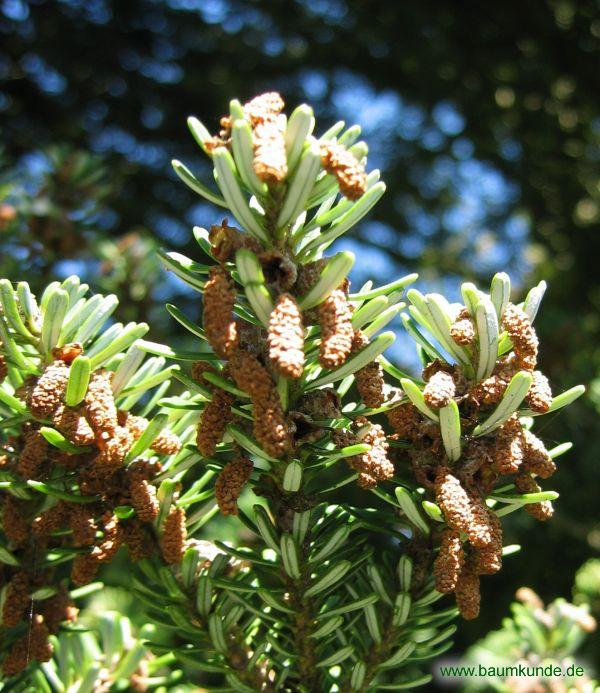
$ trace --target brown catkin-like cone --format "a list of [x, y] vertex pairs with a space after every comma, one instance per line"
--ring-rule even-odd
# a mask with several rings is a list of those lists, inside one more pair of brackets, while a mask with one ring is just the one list
[[187, 534], [186, 523], [186, 516], [183, 508], [172, 508], [169, 513], [164, 523], [163, 534], [160, 542], [162, 555], [165, 561], [169, 564], [178, 564], [181, 560], [183, 556]]
[[336, 289], [319, 305], [319, 321], [321, 329], [321, 341], [319, 357], [320, 364], [326, 368], [336, 368], [343, 364], [351, 351], [354, 332], [351, 321], [351, 311], [346, 296], [342, 290]]
[[66, 389], [69, 373], [69, 368], [63, 361], [54, 361], [45, 368], [35, 384], [31, 393], [30, 406], [31, 412], [35, 418], [49, 418], [61, 402]]
[[87, 554], [80, 554], [76, 555], [73, 561], [71, 572], [71, 581], [77, 586], [82, 586], [90, 583], [94, 578], [99, 568], [99, 563], [96, 557], [89, 553]]
[[77, 618], [78, 611], [70, 597], [66, 588], [61, 586], [58, 593], [46, 600], [42, 601], [42, 612], [46, 624], [50, 633], [56, 633], [59, 627], [62, 622], [74, 622]]
[[102, 517], [103, 531], [104, 535], [100, 543], [95, 546], [92, 551], [92, 557], [97, 561], [101, 563], [108, 563], [114, 558], [123, 541], [123, 531], [117, 516], [108, 510]]
[[134, 521], [129, 521], [123, 528], [123, 542], [127, 545], [132, 560], [136, 562], [145, 558], [149, 558], [152, 556], [154, 549], [152, 538], [144, 528], [140, 522]]
[[113, 473], [121, 467], [130, 448], [133, 442], [133, 437], [130, 431], [126, 427], [117, 426], [108, 440], [103, 440], [99, 452], [94, 461], [94, 467], [107, 473]]
[[493, 375], [488, 378], [474, 385], [468, 392], [468, 397], [479, 406], [484, 405], [488, 406], [498, 403], [504, 394], [509, 381], [501, 375]]
[[514, 350], [518, 357], [522, 367], [528, 370], [534, 370], [537, 361], [538, 345], [538, 339], [534, 329], [528, 316], [522, 309], [513, 304], [509, 303], [503, 315], [503, 324], [514, 346]]
[[54, 424], [59, 431], [73, 444], [79, 446], [87, 446], [93, 444], [95, 440], [95, 434], [84, 415], [80, 410], [62, 404], [57, 407], [52, 418]]
[[532, 384], [526, 396], [525, 401], [534, 412], [539, 413], [545, 413], [550, 409], [552, 402], [552, 391], [547, 377], [539, 371], [534, 371]]
[[196, 441], [198, 449], [203, 456], [208, 457], [214, 455], [217, 446], [222, 440], [227, 425], [232, 419], [231, 404], [232, 406], [234, 398], [231, 394], [215, 387], [211, 401], [206, 404], [198, 424]]
[[364, 417], [358, 417], [354, 420], [356, 425], [361, 427], [356, 436], [356, 442], [364, 443], [372, 446], [369, 451], [348, 459], [350, 466], [359, 472], [358, 484], [364, 488], [373, 488], [379, 481], [391, 478], [394, 474], [394, 467], [388, 456], [389, 445], [382, 427], [378, 424], [371, 423]]
[[25, 517], [24, 503], [9, 495], [5, 495], [3, 500], [2, 509], [2, 526], [5, 534], [9, 541], [17, 546], [21, 545], [27, 541], [30, 531], [30, 526]]
[[2, 667], [3, 674], [7, 677], [15, 676], [26, 668], [30, 661], [29, 650], [29, 640], [28, 636], [25, 636], [15, 642], [9, 651], [3, 662]]
[[287, 159], [285, 145], [285, 120], [278, 116], [274, 116], [256, 124], [253, 131], [253, 138], [254, 152], [253, 167], [257, 176], [269, 185], [274, 185], [284, 180], [287, 174]]
[[295, 298], [290, 293], [283, 293], [278, 298], [269, 320], [268, 337], [269, 357], [278, 372], [283, 376], [297, 379], [302, 375], [305, 358], [304, 351], [304, 332], [301, 311]]
[[118, 416], [111, 385], [112, 372], [102, 369], [92, 373], [85, 399], [86, 417], [98, 438], [104, 434], [109, 435], [115, 432], [118, 425]]
[[50, 633], [48, 627], [41, 614], [34, 614], [32, 619], [29, 639], [30, 651], [32, 658], [40, 662], [45, 662], [51, 659], [53, 652], [53, 648], [48, 639]]
[[439, 466], [436, 472], [435, 485], [436, 501], [442, 510], [445, 519], [449, 527], [454, 530], [468, 534], [471, 530], [472, 516], [472, 505], [471, 500], [467, 492], [462, 486], [458, 478], [453, 475], [447, 467]]
[[543, 442], [530, 431], [523, 430], [524, 442], [524, 467], [525, 471], [532, 473], [543, 479], [549, 478], [556, 470], [556, 466], [549, 454]]
[[[354, 375], [357, 388], [362, 400], [367, 407], [375, 408], [380, 406], [384, 400], [384, 385], [383, 370], [379, 362], [375, 360], [358, 370]], [[368, 345], [369, 341], [367, 337], [359, 330], [354, 335], [352, 345], [352, 353], [356, 352]]]
[[70, 514], [68, 505], [63, 501], [59, 501], [56, 505], [43, 512], [35, 518], [32, 524], [32, 529], [33, 533], [42, 536], [63, 528], [68, 523]]
[[234, 306], [236, 293], [231, 277], [227, 270], [220, 266], [211, 267], [203, 296], [204, 305], [203, 312], [203, 323], [207, 339], [219, 358], [229, 358], [237, 347], [239, 338], [237, 324], [232, 318], [232, 311]]
[[488, 510], [489, 524], [492, 535], [492, 540], [489, 545], [475, 550], [472, 555], [473, 569], [480, 575], [493, 574], [499, 571], [502, 566], [502, 543], [503, 539], [501, 523], [494, 511]]
[[323, 258], [309, 263], [299, 265], [298, 270], [297, 278], [294, 289], [297, 296], [302, 296], [315, 286], [327, 264], [327, 259]]
[[435, 585], [438, 592], [445, 593], [450, 593], [454, 591], [465, 559], [459, 532], [447, 529], [442, 534], [439, 552], [434, 563], [434, 571]]
[[85, 505], [74, 503], [70, 505], [69, 520], [69, 525], [72, 531], [74, 545], [79, 547], [90, 546], [94, 543], [96, 535], [97, 527], [93, 514]]
[[[537, 503], [529, 503], [525, 505], [525, 511], [540, 521], [545, 521], [551, 518], [554, 511], [551, 501], [544, 501]], [[530, 493], [537, 493], [541, 491], [541, 487], [537, 483], [529, 474], [518, 474], [514, 479], [516, 489], [521, 493], [525, 494]]]
[[524, 431], [516, 413], [511, 417], [498, 429], [494, 443], [491, 449], [492, 459], [493, 464], [500, 474], [512, 474], [518, 471], [524, 459]]
[[5, 379], [8, 373], [8, 366], [6, 360], [4, 356], [0, 354], [0, 383]]
[[270, 120], [278, 116], [283, 110], [285, 104], [280, 94], [276, 92], [267, 92], [258, 95], [243, 105], [245, 115], [250, 121], [253, 126], [265, 121]]
[[253, 238], [234, 227], [229, 226], [225, 218], [220, 225], [211, 225], [209, 232], [209, 239], [211, 243], [213, 257], [219, 262], [225, 262], [233, 260], [238, 249], [245, 247], [250, 249], [256, 253], [260, 252], [261, 248], [260, 244]]
[[447, 406], [453, 398], [456, 393], [456, 387], [453, 378], [449, 373], [442, 371], [438, 371], [430, 377], [423, 390], [423, 396], [427, 404], [431, 407], [436, 409]]
[[390, 424], [396, 433], [402, 438], [411, 441], [416, 441], [420, 436], [422, 420], [418, 411], [411, 402], [394, 408], [386, 412], [386, 416]]
[[270, 455], [277, 458], [281, 457], [291, 448], [292, 442], [291, 432], [282, 409], [278, 394], [274, 392], [266, 399], [253, 400], [253, 433], [262, 448]]
[[327, 172], [334, 175], [338, 182], [341, 193], [347, 198], [351, 200], [355, 200], [361, 197], [366, 191], [366, 174], [362, 166], [352, 153], [342, 145], [329, 142], [322, 145], [321, 154], [321, 159], [323, 167]]
[[156, 487], [149, 481], [142, 476], [134, 473], [131, 477], [130, 484], [130, 492], [131, 502], [136, 512], [137, 517], [141, 522], [150, 523], [158, 516], [159, 510], [159, 503], [156, 493]]
[[248, 481], [253, 468], [252, 462], [243, 456], [239, 455], [225, 465], [220, 472], [215, 483], [215, 492], [216, 500], [220, 510], [223, 515], [238, 515], [238, 510], [237, 501], [244, 487]]
[[456, 320], [452, 325], [450, 329], [450, 336], [459, 346], [468, 346], [474, 342], [475, 338], [475, 328], [469, 312], [465, 309], [462, 309], [458, 315]]
[[2, 612], [2, 625], [8, 628], [14, 627], [19, 623], [29, 607], [30, 601], [30, 583], [27, 575], [23, 572], [18, 572], [12, 578], [8, 584]]
[[35, 479], [38, 475], [46, 459], [48, 450], [48, 444], [44, 437], [36, 430], [31, 430], [24, 434], [24, 445], [18, 458], [16, 470], [23, 479]]
[[156, 438], [151, 445], [151, 449], [160, 454], [169, 455], [175, 454], [181, 449], [181, 442], [176, 434], [166, 429], [163, 429]]
[[480, 582], [479, 577], [469, 564], [467, 563], [461, 572], [458, 578], [455, 592], [457, 605], [461, 615], [466, 620], [471, 620], [476, 618], [479, 614], [481, 597], [480, 592]]
[[205, 371], [213, 374], [217, 372], [215, 368], [207, 361], [193, 361], [191, 368], [191, 377], [197, 382], [213, 390], [214, 385], [206, 380], [205, 381], [204, 375]]
[[494, 535], [494, 529], [492, 525], [491, 514], [483, 499], [473, 493], [469, 493], [471, 512], [471, 518], [468, 529], [466, 533], [472, 546], [479, 548], [489, 547], [493, 543]]

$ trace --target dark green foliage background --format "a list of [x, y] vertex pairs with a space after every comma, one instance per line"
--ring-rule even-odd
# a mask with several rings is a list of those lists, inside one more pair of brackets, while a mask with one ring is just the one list
[[[456, 297], [460, 278], [488, 282], [495, 269], [513, 272], [521, 288], [544, 278], [551, 284], [536, 324], [542, 343], [542, 366], [557, 390], [582, 382], [590, 385], [586, 398], [543, 425], [548, 442], [573, 440], [575, 448], [563, 458], [550, 486], [562, 493], [553, 522], [541, 526], [524, 514], [510, 516], [507, 540], [525, 545], [522, 554], [508, 559], [502, 573], [483, 581], [484, 607], [480, 619], [459, 629], [457, 651], [499, 624], [517, 587], [528, 583], [544, 597], [569, 596], [575, 570], [600, 548], [598, 510], [600, 445], [597, 410], [600, 405], [600, 332], [598, 266], [600, 258], [600, 110], [599, 106], [600, 4], [595, 0], [546, 0], [504, 3], [334, 0], [135, 0], [1, 1], [0, 5], [0, 126], [2, 133], [0, 191], [21, 213], [16, 221], [0, 227], [0, 276], [28, 280], [36, 290], [51, 278], [76, 271], [97, 290], [118, 292], [124, 305], [121, 319], [150, 321], [155, 341], [184, 341], [162, 308], [166, 299], [181, 304], [197, 319], [200, 307], [176, 280], [167, 279], [152, 254], [158, 244], [193, 253], [192, 224], [208, 225], [220, 219], [219, 211], [202, 203], [176, 181], [167, 162], [175, 156], [208, 173], [184, 125], [191, 112], [214, 129], [233, 95], [243, 100], [268, 88], [281, 91], [290, 106], [305, 100], [314, 105], [322, 130], [351, 107], [367, 118], [366, 137], [389, 190], [369, 222], [355, 232], [368, 253], [359, 271], [420, 271], [426, 285]], [[480, 212], [457, 230], [457, 217], [468, 193]], [[509, 222], [516, 219], [529, 230], [516, 241]], [[403, 125], [419, 113], [420, 135], [411, 134]], [[414, 356], [399, 350], [395, 359], [414, 367]], [[500, 197], [485, 195], [491, 175]], [[432, 187], [440, 165], [451, 173]], [[77, 173], [80, 162], [95, 173], [87, 178]], [[415, 215], [427, 218], [428, 231], [415, 224]], [[443, 106], [459, 118], [443, 119]], [[468, 180], [457, 185], [454, 172]]]

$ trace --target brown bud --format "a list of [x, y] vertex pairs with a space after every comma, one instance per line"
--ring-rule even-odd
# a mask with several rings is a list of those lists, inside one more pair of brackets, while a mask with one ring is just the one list
[[63, 361], [55, 361], [46, 367], [36, 382], [31, 393], [31, 398], [30, 409], [34, 417], [42, 419], [50, 417], [61, 402], [66, 389], [69, 373], [69, 368]]
[[305, 357], [304, 352], [304, 332], [301, 312], [295, 298], [291, 294], [285, 293], [280, 295], [270, 316], [268, 334], [269, 357], [277, 370], [283, 377], [298, 378], [302, 375]]
[[187, 534], [186, 523], [186, 516], [183, 508], [177, 508], [173, 507], [170, 511], [165, 521], [163, 529], [163, 533], [161, 541], [161, 549], [164, 560], [169, 564], [176, 564], [180, 562], [184, 553]]
[[319, 321], [321, 329], [321, 341], [319, 357], [320, 364], [326, 368], [337, 368], [343, 364], [351, 351], [354, 332], [351, 321], [351, 310], [344, 292], [338, 289], [333, 291], [327, 299], [319, 305]]
[[435, 585], [438, 592], [445, 593], [453, 592], [456, 586], [464, 561], [464, 554], [459, 532], [447, 529], [442, 534], [439, 552], [434, 563], [434, 569]]
[[64, 362], [67, 364], [71, 364], [73, 360], [83, 353], [83, 346], [79, 343], [70, 343], [60, 347], [56, 347], [52, 349], [52, 354], [54, 361], [59, 360]]
[[548, 379], [539, 371], [534, 371], [532, 384], [525, 399], [526, 402], [533, 411], [537, 413], [545, 413], [550, 409], [552, 402], [552, 393]]
[[232, 318], [232, 312], [235, 302], [236, 292], [230, 274], [222, 267], [218, 266], [211, 268], [203, 296], [204, 305], [203, 316], [203, 323], [207, 339], [214, 350], [220, 358], [230, 357], [237, 347], [238, 341], [238, 332], [236, 323]]
[[244, 487], [248, 481], [253, 468], [252, 462], [248, 459], [239, 455], [224, 466], [220, 472], [215, 484], [215, 492], [216, 500], [220, 510], [223, 515], [238, 515], [238, 510], [237, 501]]
[[214, 225], [210, 227], [209, 234], [209, 238], [212, 248], [212, 253], [216, 260], [220, 262], [225, 262], [233, 260], [238, 249], [246, 247], [256, 253], [260, 252], [261, 248], [259, 244], [253, 238], [233, 227], [229, 226], [225, 218], [220, 225]]
[[321, 153], [323, 168], [329, 173], [334, 175], [337, 179], [341, 193], [347, 198], [351, 200], [355, 200], [361, 197], [366, 191], [366, 174], [363, 167], [351, 152], [341, 145], [333, 142], [327, 142], [322, 145]]

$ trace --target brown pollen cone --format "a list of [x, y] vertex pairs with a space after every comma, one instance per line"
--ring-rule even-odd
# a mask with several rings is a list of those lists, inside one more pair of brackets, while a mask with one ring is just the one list
[[493, 463], [496, 469], [502, 474], [512, 474], [518, 471], [523, 461], [524, 430], [516, 414], [511, 417], [498, 429], [494, 443], [491, 450]]
[[35, 614], [32, 620], [30, 634], [30, 651], [32, 658], [40, 662], [45, 662], [51, 659], [53, 652], [52, 645], [48, 642], [49, 630], [44, 620], [43, 616], [39, 614]]
[[99, 561], [91, 554], [87, 553], [76, 555], [73, 561], [71, 572], [71, 581], [77, 586], [82, 586], [90, 583], [94, 578], [99, 568]]
[[150, 482], [144, 469], [137, 469], [134, 467], [129, 476], [129, 490], [132, 504], [136, 511], [137, 518], [142, 522], [150, 523], [158, 516], [159, 510], [159, 503], [156, 493], [156, 487]]
[[237, 501], [243, 489], [250, 477], [253, 467], [252, 462], [240, 454], [223, 467], [218, 476], [215, 485], [215, 490], [216, 500], [220, 510], [223, 515], [238, 515], [238, 510]]
[[227, 425], [232, 419], [231, 407], [235, 398], [230, 393], [219, 388], [214, 388], [212, 399], [206, 404], [198, 424], [196, 441], [198, 449], [203, 456], [208, 457], [214, 455], [217, 446], [222, 440]]
[[56, 633], [59, 627], [62, 622], [74, 622], [77, 618], [78, 610], [71, 599], [67, 590], [62, 585], [57, 594], [42, 602], [42, 611], [44, 619], [50, 633]]
[[[383, 370], [380, 363], [375, 360], [358, 370], [354, 375], [357, 389], [363, 402], [367, 407], [376, 408], [380, 406], [384, 400], [384, 385]], [[359, 330], [354, 335], [352, 345], [352, 353], [356, 352], [368, 345], [369, 341], [367, 337]]]
[[24, 444], [17, 462], [17, 473], [24, 479], [36, 479], [41, 471], [47, 456], [48, 448], [48, 444], [44, 437], [36, 430], [31, 430], [24, 434]]
[[15, 676], [26, 668], [30, 661], [29, 644], [29, 638], [25, 636], [14, 643], [4, 660], [2, 666], [2, 672], [7, 677]]
[[425, 386], [423, 392], [423, 396], [428, 406], [437, 409], [447, 406], [456, 394], [456, 387], [452, 376], [447, 372], [440, 370], [431, 376]]
[[253, 138], [254, 152], [253, 167], [258, 178], [270, 185], [274, 185], [284, 180], [287, 174], [287, 158], [285, 146], [285, 122], [280, 116], [274, 116], [256, 124], [253, 131]]
[[181, 442], [176, 434], [164, 428], [158, 435], [150, 446], [152, 450], [160, 454], [169, 455], [176, 454], [181, 448]]
[[5, 379], [8, 373], [8, 366], [6, 360], [4, 356], [0, 354], [0, 383]]
[[144, 528], [140, 522], [130, 521], [123, 528], [123, 542], [127, 545], [132, 560], [135, 562], [152, 556], [154, 549], [153, 541], [151, 536]]
[[2, 526], [5, 534], [9, 541], [17, 546], [19, 546], [26, 542], [29, 536], [30, 530], [29, 522], [25, 518], [25, 504], [10, 495], [6, 494], [3, 499], [2, 510]]
[[459, 575], [455, 591], [457, 605], [461, 615], [466, 620], [476, 619], [479, 614], [481, 597], [480, 592], [480, 582], [479, 577], [468, 562]]
[[546, 413], [551, 407], [553, 398], [551, 388], [547, 377], [539, 371], [533, 371], [533, 379], [532, 384], [526, 396], [525, 401], [534, 412], [539, 413]]
[[535, 474], [543, 479], [549, 478], [556, 470], [556, 466], [549, 454], [543, 442], [529, 430], [523, 430], [524, 442], [524, 467], [526, 471]]
[[330, 142], [322, 144], [321, 155], [323, 168], [329, 173], [335, 176], [338, 182], [341, 194], [351, 200], [355, 200], [361, 197], [366, 191], [367, 178], [364, 169], [355, 156], [342, 145]]
[[356, 425], [368, 427], [364, 431], [360, 431], [357, 435], [357, 442], [365, 443], [371, 445], [371, 450], [356, 457], [357, 462], [353, 466], [359, 473], [358, 484], [364, 488], [373, 488], [378, 482], [392, 478], [394, 474], [394, 466], [388, 457], [389, 445], [382, 427], [378, 424], [371, 423], [364, 417], [357, 417], [355, 421]]
[[164, 523], [163, 532], [160, 544], [163, 558], [169, 564], [178, 564], [181, 560], [183, 556], [187, 534], [186, 523], [186, 516], [183, 508], [172, 508], [169, 513]]
[[[536, 503], [529, 503], [525, 505], [525, 510], [532, 516], [540, 521], [545, 521], [551, 518], [554, 511], [551, 501], [544, 501]], [[519, 474], [514, 479], [516, 489], [521, 493], [525, 494], [532, 493], [537, 493], [541, 491], [541, 487], [537, 483], [529, 474]]]
[[438, 592], [445, 593], [450, 593], [454, 591], [465, 559], [459, 532], [453, 530], [445, 529], [442, 534], [439, 552], [434, 563], [434, 571], [435, 585]]
[[514, 346], [514, 350], [523, 368], [527, 370], [534, 370], [537, 361], [538, 347], [538, 339], [535, 331], [527, 314], [520, 308], [513, 304], [509, 303], [502, 318], [503, 324]]
[[468, 310], [462, 309], [458, 315], [456, 320], [452, 325], [450, 329], [450, 336], [459, 346], [469, 346], [475, 341], [475, 330], [474, 325]]
[[73, 541], [74, 545], [79, 547], [90, 546], [94, 543], [96, 535], [97, 526], [93, 515], [85, 505], [73, 503], [70, 507], [69, 525], [73, 533]]
[[8, 584], [2, 612], [2, 625], [8, 628], [16, 626], [21, 620], [25, 614], [30, 604], [30, 584], [28, 576], [23, 572], [17, 572], [11, 579]]
[[123, 531], [118, 518], [111, 511], [107, 511], [102, 517], [103, 533], [104, 535], [100, 543], [95, 546], [92, 551], [92, 557], [97, 561], [101, 563], [108, 563], [112, 560], [121, 546], [123, 541]]
[[85, 399], [86, 417], [98, 438], [103, 434], [113, 434], [118, 425], [117, 410], [114, 399], [111, 383], [112, 377], [112, 372], [105, 370], [99, 370], [92, 373]]
[[234, 306], [236, 294], [232, 279], [227, 270], [220, 266], [211, 268], [205, 287], [203, 298], [204, 303], [203, 314], [203, 323], [207, 339], [219, 358], [229, 358], [237, 347], [239, 337], [236, 323], [232, 318], [232, 311]]
[[69, 407], [61, 404], [57, 407], [52, 418], [54, 424], [59, 431], [73, 444], [79, 446], [85, 446], [92, 445], [95, 441], [95, 434], [81, 410]]
[[54, 361], [45, 368], [32, 389], [30, 401], [30, 409], [34, 417], [43, 419], [50, 417], [61, 402], [66, 389], [69, 373], [69, 368], [63, 361]]
[[436, 471], [435, 488], [436, 501], [442, 510], [445, 519], [449, 527], [454, 530], [468, 534], [470, 530], [472, 521], [471, 502], [470, 498], [466, 490], [462, 486], [459, 480], [450, 471], [447, 467], [440, 466]]
[[279, 296], [270, 316], [268, 334], [269, 357], [276, 369], [282, 376], [297, 379], [302, 375], [305, 358], [304, 351], [304, 332], [301, 312], [295, 298], [290, 293], [284, 293]]
[[396, 433], [402, 438], [411, 441], [416, 441], [420, 436], [422, 420], [418, 411], [412, 403], [405, 403], [386, 412], [386, 416], [390, 424]]
[[342, 290], [336, 289], [319, 305], [319, 321], [321, 329], [321, 341], [319, 357], [320, 364], [326, 368], [337, 368], [343, 364], [351, 351], [354, 332], [351, 321], [352, 314], [346, 296]]

